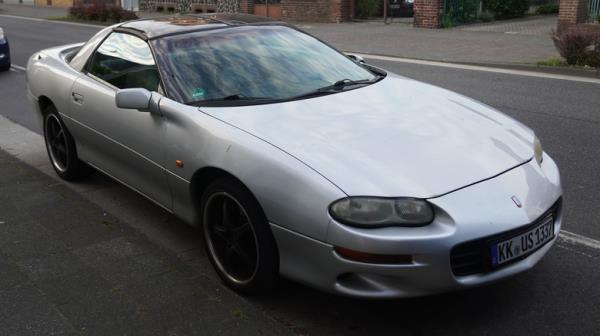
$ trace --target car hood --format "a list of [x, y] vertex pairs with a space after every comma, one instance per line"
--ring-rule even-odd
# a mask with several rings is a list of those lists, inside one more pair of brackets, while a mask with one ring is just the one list
[[348, 195], [399, 196], [431, 198], [492, 177], [530, 160], [533, 155], [533, 132], [520, 123], [491, 108], [458, 94], [413, 80], [390, 74], [386, 78], [372, 85], [322, 97], [274, 104], [234, 107], [200, 108], [206, 113], [264, 140], [297, 158], [335, 184]]

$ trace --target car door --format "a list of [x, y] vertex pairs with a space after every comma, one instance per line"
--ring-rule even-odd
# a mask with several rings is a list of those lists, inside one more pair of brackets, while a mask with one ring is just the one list
[[78, 156], [166, 208], [171, 209], [171, 196], [164, 167], [164, 149], [165, 123], [160, 113], [121, 109], [116, 106], [115, 97], [118, 89], [131, 88], [145, 88], [151, 91], [162, 92], [160, 79], [154, 58], [147, 42], [136, 36], [126, 33], [112, 32], [100, 45], [91, 56], [84, 69], [84, 74], [77, 79], [73, 86], [71, 96], [71, 116], [74, 126], [72, 132], [77, 140]]

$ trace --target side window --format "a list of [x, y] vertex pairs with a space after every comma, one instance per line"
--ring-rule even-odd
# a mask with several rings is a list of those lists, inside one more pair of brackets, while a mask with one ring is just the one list
[[82, 71], [87, 61], [96, 47], [110, 32], [112, 27], [107, 28], [103, 29], [86, 42], [73, 58], [71, 59], [70, 64], [72, 67], [79, 71]]
[[129, 88], [144, 88], [150, 91], [162, 91], [160, 87], [160, 77], [150, 49], [147, 43], [141, 39], [132, 35], [120, 33], [112, 33], [100, 46], [95, 52], [87, 66], [87, 72], [107, 82], [120, 89]]

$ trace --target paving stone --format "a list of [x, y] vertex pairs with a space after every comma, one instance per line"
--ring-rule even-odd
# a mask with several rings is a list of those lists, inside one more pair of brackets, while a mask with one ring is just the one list
[[[532, 28], [520, 29], [521, 33], [528, 29], [535, 34], [507, 34], [510, 30], [499, 28], [489, 32], [463, 30], [472, 26], [462, 26], [451, 29], [419, 29], [406, 24], [386, 24], [382, 22], [366, 24], [349, 22], [339, 24], [315, 23], [299, 24], [300, 28], [333, 45], [340, 50], [369, 54], [385, 55], [448, 62], [479, 63], [487, 64], [534, 63], [542, 59], [559, 55], [548, 33], [551, 28], [556, 27], [556, 16], [554, 22], [542, 23], [543, 28], [535, 33]], [[475, 30], [482, 30], [478, 26]], [[540, 34], [542, 29], [546, 32]], [[497, 21], [498, 25], [503, 21]]]
[[88, 264], [96, 264], [96, 265], [113, 263], [125, 258], [141, 255], [145, 253], [144, 249], [137, 244], [124, 237], [119, 237], [104, 241], [98, 243], [86, 246], [75, 250], [74, 254], [78, 255], [82, 260]]
[[82, 210], [75, 208], [69, 209], [62, 206], [57, 207], [51, 207], [46, 211], [41, 211], [38, 213], [30, 212], [38, 222], [49, 230], [60, 236], [65, 243], [72, 248], [76, 248], [107, 240], [127, 234], [132, 234], [134, 231], [112, 216], [103, 212], [100, 208]]
[[107, 264], [87, 264], [91, 267], [95, 268], [107, 280], [116, 287], [123, 287], [127, 285], [136, 283], [162, 273], [169, 272], [172, 270], [172, 266], [166, 259], [150, 254], [141, 255], [122, 259], [115, 262]]
[[51, 234], [32, 233], [30, 236], [26, 234], [31, 230], [24, 225], [15, 228], [16, 232], [10, 233], [10, 236], [6, 237], [7, 241], [0, 246], [0, 251], [12, 257], [13, 259], [18, 260], [29, 259], [37, 257], [43, 257], [59, 253], [63, 253], [69, 250], [68, 246]]
[[15, 184], [16, 188], [14, 192], [16, 196], [15, 199], [19, 201], [14, 204], [21, 209], [26, 210], [34, 209], [38, 207], [42, 207], [48, 204], [53, 204], [60, 203], [65, 201], [65, 197], [59, 193], [51, 191], [52, 187], [57, 182], [44, 180], [22, 181], [23, 177], [18, 177], [19, 183]]
[[[20, 163], [0, 150], [0, 335], [229, 335], [258, 335], [287, 333], [286, 328], [271, 321], [236, 295], [215, 295], [215, 288], [225, 291], [218, 281], [203, 275], [204, 270], [189, 266], [177, 258], [176, 252], [165, 250], [150, 241], [132, 227], [94, 205], [66, 186]], [[197, 258], [201, 251], [189, 252], [186, 259]]]
[[4, 178], [0, 182], [1, 188], [11, 195], [19, 197], [26, 194], [22, 193], [26, 191], [33, 185], [39, 188], [48, 185], [49, 181], [40, 180], [40, 179], [31, 168], [20, 166], [20, 162], [11, 162], [0, 168], [0, 172]]
[[[0, 9], [3, 14], [9, 14], [25, 16], [30, 17], [45, 18], [56, 17], [64, 17], [68, 15], [68, 8], [64, 7], [46, 6], [31, 6], [15, 5], [8, 4], [8, 1], [4, 1], [4, 3], [0, 3]], [[12, 4], [20, 3], [18, 2], [12, 2]]]
[[102, 224], [103, 217], [103, 213], [101, 209], [95, 207], [87, 208], [78, 207], [66, 202], [61, 201], [55, 202], [53, 201], [27, 210], [30, 216], [31, 216], [40, 222], [39, 223], [53, 231], [61, 231], [68, 230], [83, 226], [87, 227], [93, 225], [90, 223], [93, 219], [94, 224]]
[[197, 298], [188, 298], [180, 300], [176, 303], [148, 309], [145, 315], [138, 316], [133, 322], [133, 329], [137, 332], [150, 335], [204, 335], [208, 334], [213, 335], [254, 335], [258, 334], [250, 324], [245, 320], [245, 316], [236, 310], [230, 311], [218, 303], [207, 298], [203, 299]]
[[5, 224], [17, 223], [23, 221], [33, 219], [25, 212], [19, 211], [19, 209], [13, 205], [13, 199], [5, 190], [0, 188], [2, 191], [0, 194], [0, 225]]
[[82, 335], [125, 335], [128, 328], [140, 308], [138, 307], [118, 292], [101, 292], [79, 296], [63, 304], [57, 306], [57, 308], [71, 323], [78, 332]]
[[26, 282], [29, 280], [26, 275], [22, 273], [19, 269], [16, 264], [7, 259], [1, 258], [0, 261], [0, 290], [8, 289], [15, 286]]
[[44, 279], [49, 279], [71, 274], [72, 274], [85, 268], [85, 266], [76, 256], [69, 252], [65, 252], [61, 253], [53, 254], [47, 256], [21, 260], [16, 263], [22, 271], [24, 273], [33, 281], [38, 281]]
[[202, 286], [200, 282], [201, 278], [184, 278], [177, 272], [172, 271], [153, 276], [122, 288], [124, 294], [132, 298], [135, 302], [140, 303], [152, 308], [159, 307], [163, 305], [175, 303], [187, 298], [193, 298], [197, 300], [206, 300], [208, 297], [207, 292]]
[[51, 233], [47, 229], [36, 222], [26, 217], [22, 217], [22, 220], [5, 220], [0, 223], [0, 246], [9, 243], [17, 242], [31, 238], [49, 236]]
[[73, 249], [75, 249], [91, 245], [101, 242], [106, 241], [122, 236], [124, 233], [119, 226], [116, 227], [109, 222], [94, 220], [95, 225], [81, 225], [81, 226], [54, 232], [55, 235], [60, 236], [60, 239], [68, 246]]
[[0, 310], [1, 332], [4, 335], [74, 335], [75, 331], [69, 322], [44, 296], [39, 290], [28, 284], [23, 285], [0, 291]]
[[531, 17], [508, 20], [504, 20], [488, 23], [476, 24], [458, 27], [459, 30], [468, 31], [491, 32], [513, 34], [550, 36], [557, 26], [558, 16], [539, 16], [537, 17]]
[[102, 278], [101, 274], [92, 268], [84, 268], [74, 273], [67, 275], [50, 279], [45, 279], [34, 282], [35, 286], [45, 293], [49, 301], [59, 306], [74, 301], [81, 301], [82, 298], [87, 297], [112, 293], [118, 293], [119, 289], [112, 286], [109, 282]]

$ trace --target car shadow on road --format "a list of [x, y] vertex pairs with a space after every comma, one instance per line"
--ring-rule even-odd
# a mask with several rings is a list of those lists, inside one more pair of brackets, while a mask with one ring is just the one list
[[517, 278], [485, 287], [472, 289], [446, 294], [417, 298], [386, 300], [371, 300], [342, 297], [318, 291], [288, 280], [283, 280], [278, 288], [270, 295], [250, 300], [262, 307], [295, 332], [302, 335], [315, 334], [340, 335], [387, 334], [402, 335], [430, 335], [435, 334], [446, 335], [455, 333], [464, 335], [478, 329], [482, 331], [493, 325], [492, 321], [500, 316], [504, 319], [511, 315], [511, 300], [518, 296], [515, 291]]
[[[319, 291], [287, 279], [281, 279], [280, 284], [266, 295], [246, 298], [250, 303], [284, 325], [298, 335], [361, 335], [368, 334], [419, 335], [464, 335], [503, 334], [507, 324], [513, 332], [539, 334], [536, 324], [527, 320], [544, 320], [547, 316], [565, 316], [559, 305], [555, 307], [549, 293], [564, 295], [574, 302], [579, 299], [566, 284], [569, 279], [547, 278], [555, 269], [565, 267], [569, 260], [554, 249], [534, 270], [488, 286], [428, 297], [390, 300], [370, 300], [342, 297]], [[201, 231], [191, 227], [148, 200], [101, 174], [97, 174], [93, 179], [75, 187], [85, 190], [84, 194], [111, 213], [140, 231], [162, 248], [173, 253], [196, 270], [214, 281], [215, 291], [224, 289], [205, 255]], [[574, 320], [578, 317], [571, 313], [568, 320]]]

